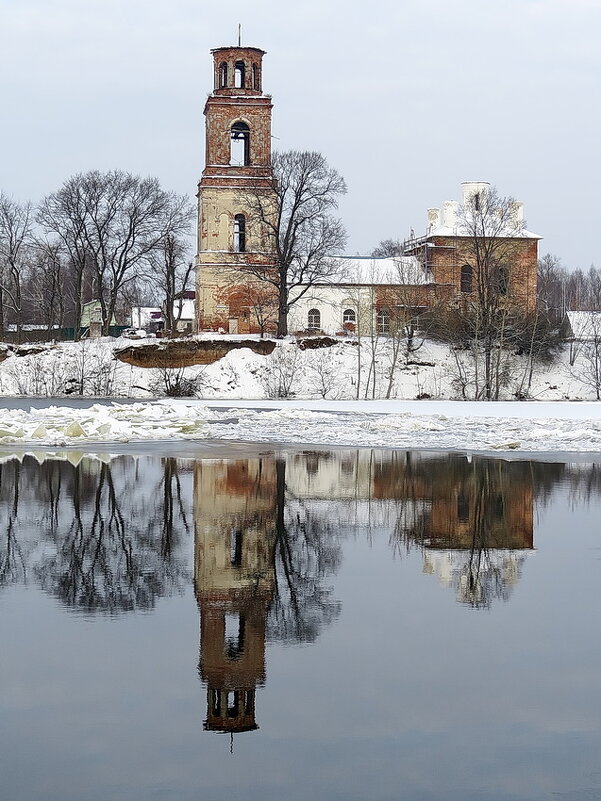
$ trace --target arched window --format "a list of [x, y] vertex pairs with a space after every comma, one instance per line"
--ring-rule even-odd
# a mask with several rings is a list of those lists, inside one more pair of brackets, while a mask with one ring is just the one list
[[351, 308], [348, 308], [343, 311], [343, 325], [348, 323], [349, 324], [356, 324], [356, 314], [355, 310]]
[[260, 90], [259, 81], [259, 74], [257, 65], [253, 63], [252, 68], [252, 88], [256, 90]]
[[471, 293], [472, 289], [473, 273], [472, 266], [468, 264], [464, 264], [461, 269], [460, 288], [462, 293]]
[[244, 214], [237, 214], [234, 216], [233, 235], [233, 251], [242, 253], [246, 251], [246, 222]]
[[320, 330], [321, 326], [321, 315], [319, 309], [310, 309], [308, 313], [308, 322], [307, 326], [308, 330]]
[[500, 267], [498, 270], [498, 291], [500, 295], [508, 295], [509, 275], [507, 267]]
[[228, 72], [228, 66], [226, 62], [222, 62], [219, 68], [219, 88], [227, 88]]
[[382, 308], [377, 311], [376, 318], [376, 330], [378, 334], [390, 334], [390, 313], [388, 308]]
[[236, 61], [234, 67], [234, 84], [235, 88], [245, 88], [245, 65], [243, 61]]
[[248, 125], [244, 122], [238, 121], [233, 124], [231, 128], [231, 142], [230, 165], [241, 166], [246, 166], [250, 164], [250, 130]]

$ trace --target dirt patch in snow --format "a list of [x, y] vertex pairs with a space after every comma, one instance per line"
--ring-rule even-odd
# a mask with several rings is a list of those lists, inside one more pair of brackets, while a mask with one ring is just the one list
[[149, 368], [182, 367], [211, 364], [217, 361], [233, 350], [247, 348], [260, 355], [266, 356], [273, 352], [276, 344], [273, 340], [172, 340], [164, 342], [118, 348], [114, 350], [115, 358], [125, 363], [138, 367]]

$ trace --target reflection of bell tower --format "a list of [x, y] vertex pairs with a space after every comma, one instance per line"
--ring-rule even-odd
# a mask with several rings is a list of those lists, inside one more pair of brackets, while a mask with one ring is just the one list
[[207, 686], [207, 717], [204, 725], [207, 730], [234, 733], [256, 729], [255, 710], [255, 690], [265, 682], [265, 630], [273, 589], [272, 559], [275, 499], [275, 472], [273, 460], [258, 458], [233, 462], [198, 462], [195, 475], [195, 586], [201, 621], [200, 676]]
[[271, 264], [269, 240], [264, 226], [255, 210], [256, 198], [260, 196], [269, 200], [273, 194], [271, 158], [271, 97], [262, 93], [262, 61], [265, 51], [252, 47], [232, 46], [212, 49], [213, 61], [214, 87], [205, 104], [206, 131], [205, 166], [198, 188], [198, 226], [196, 272], [197, 321], [199, 330], [220, 327], [232, 333], [248, 333], [253, 326], [248, 304], [244, 304], [242, 285], [247, 283], [248, 272], [242, 274], [242, 280], [238, 282], [236, 270], [245, 266]]

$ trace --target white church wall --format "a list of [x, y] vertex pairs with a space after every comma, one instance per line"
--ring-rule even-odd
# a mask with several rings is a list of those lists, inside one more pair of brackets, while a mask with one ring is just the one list
[[[367, 327], [366, 320], [371, 321], [374, 299], [374, 289], [369, 287], [347, 286], [313, 286], [290, 308], [289, 319], [289, 332], [305, 331], [310, 328], [309, 312], [316, 309], [319, 313], [320, 325], [317, 329], [332, 335], [344, 330], [344, 312], [349, 309], [355, 312], [355, 326], [358, 319], [363, 330]], [[290, 293], [292, 298], [300, 294], [300, 290], [297, 288]]]

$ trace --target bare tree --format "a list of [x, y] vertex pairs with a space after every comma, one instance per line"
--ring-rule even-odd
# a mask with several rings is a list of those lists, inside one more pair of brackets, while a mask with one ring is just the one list
[[272, 286], [262, 281], [258, 281], [251, 275], [242, 275], [232, 272], [226, 284], [220, 291], [218, 297], [219, 302], [227, 305], [233, 317], [238, 317], [247, 315], [253, 319], [259, 329], [261, 339], [269, 332], [274, 332], [277, 326], [278, 308], [278, 300]]
[[169, 229], [148, 256], [148, 266], [144, 275], [145, 281], [154, 292], [159, 294], [165, 323], [165, 330], [175, 334], [182, 312], [182, 304], [177, 305], [177, 300], [188, 289], [193, 270], [189, 252], [189, 243], [184, 235], [195, 216], [194, 210], [186, 196], [173, 196], [172, 202], [173, 206], [172, 213], [177, 220], [177, 227]]
[[573, 360], [572, 373], [581, 383], [593, 389], [597, 400], [601, 400], [601, 320], [598, 315], [591, 314], [584, 329], [581, 333], [583, 340], [578, 351], [578, 358]]
[[370, 255], [375, 258], [380, 258], [402, 256], [404, 252], [403, 244], [400, 240], [386, 239], [383, 240], [372, 250]]
[[145, 265], [150, 256], [170, 234], [176, 236], [185, 230], [189, 223], [189, 204], [182, 198], [161, 188], [156, 178], [144, 178], [117, 170], [105, 173], [94, 171], [76, 175], [65, 182], [59, 191], [45, 198], [40, 208], [39, 219], [44, 228], [58, 237], [68, 252], [77, 275], [77, 296], [76, 331], [81, 321], [81, 293], [86, 266], [90, 263], [94, 278], [94, 290], [100, 302], [103, 334], [107, 334], [116, 309], [120, 291]]
[[29, 315], [32, 322], [45, 324], [47, 331], [47, 335], [50, 339], [54, 333], [54, 327], [62, 328], [65, 320], [66, 306], [67, 276], [68, 270], [64, 256], [58, 243], [41, 240], [36, 242], [34, 250], [35, 257], [32, 262], [26, 287], [26, 293], [29, 306]]
[[4, 307], [11, 311], [16, 325], [16, 341], [21, 342], [23, 302], [22, 290], [25, 273], [29, 266], [31, 258], [33, 215], [33, 206], [28, 202], [21, 205], [0, 191], [0, 335], [4, 338], [5, 330]]
[[249, 204], [250, 223], [262, 231], [269, 258], [267, 264], [244, 263], [241, 267], [256, 278], [273, 286], [278, 298], [277, 336], [285, 336], [288, 332], [288, 315], [291, 305], [299, 300], [318, 281], [332, 275], [336, 268], [332, 255], [340, 253], [346, 244], [346, 235], [342, 222], [331, 214], [337, 207], [339, 197], [346, 192], [346, 184], [337, 171], [329, 167], [322, 153], [290, 151], [272, 154], [273, 175], [266, 188], [264, 181], [252, 191], [244, 194], [244, 202]]

